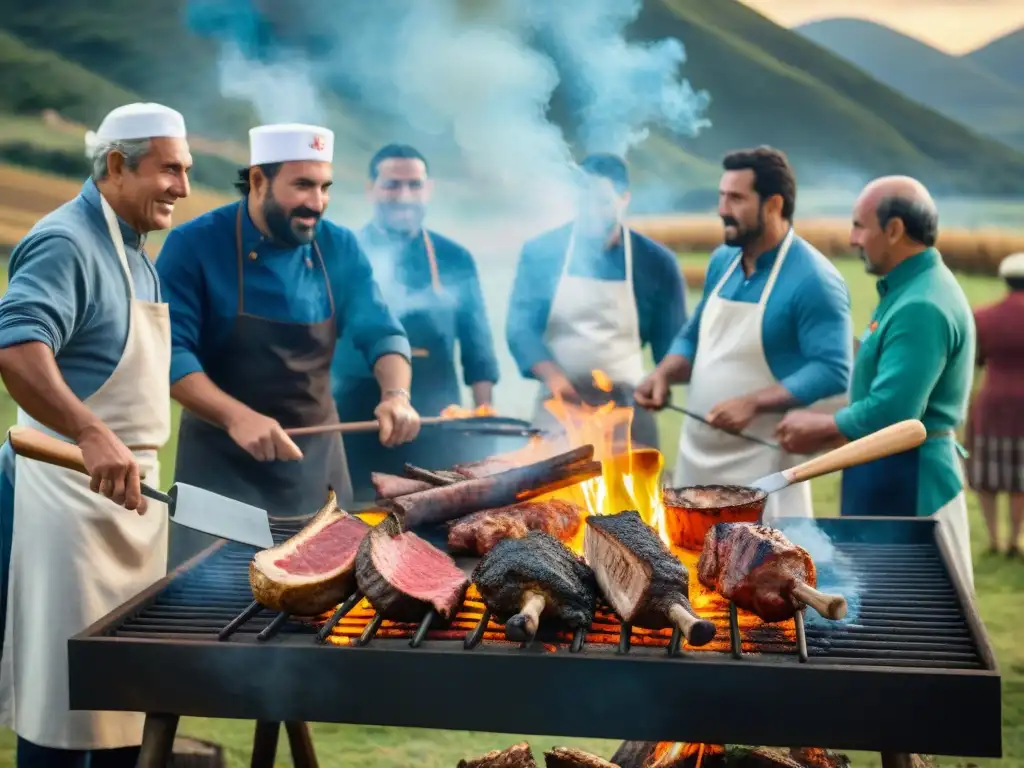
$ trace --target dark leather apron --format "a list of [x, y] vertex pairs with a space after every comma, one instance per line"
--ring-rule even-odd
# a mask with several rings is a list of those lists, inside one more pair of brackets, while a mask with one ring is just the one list
[[[434, 243], [424, 228], [422, 234], [429, 268], [434, 299], [430, 306], [422, 306], [405, 312], [399, 317], [413, 350], [412, 365], [411, 403], [421, 416], [438, 416], [445, 407], [460, 403], [461, 394], [454, 363], [450, 355], [448, 341], [456, 335], [456, 304], [441, 282]], [[369, 476], [371, 472], [401, 474], [405, 462], [429, 469], [445, 469], [443, 444], [446, 435], [440, 430], [424, 429], [414, 441], [392, 448], [382, 447], [377, 433], [353, 434], [344, 436], [345, 450], [355, 498], [360, 502], [375, 498]], [[380, 390], [375, 378], [347, 381], [338, 404], [341, 421], [361, 421], [374, 419], [373, 412], [380, 400]]]
[[[244, 312], [244, 255], [242, 245], [242, 202], [235, 222], [238, 271], [238, 314], [230, 337], [219, 354], [204, 365], [205, 372], [218, 387], [256, 412], [277, 420], [285, 429], [337, 422], [338, 417], [331, 391], [330, 367], [337, 338], [336, 309], [324, 260], [315, 240], [312, 249], [325, 278], [331, 311], [329, 319], [311, 324], [272, 320]], [[272, 517], [306, 517], [316, 512], [325, 502], [329, 487], [335, 489], [342, 507], [351, 503], [351, 489], [342, 441], [339, 434], [310, 435], [293, 439], [303, 452], [303, 460], [260, 462], [236, 445], [227, 432], [183, 410], [178, 439], [175, 479], [266, 509]], [[168, 568], [174, 568], [218, 539], [180, 526], [171, 526]]]

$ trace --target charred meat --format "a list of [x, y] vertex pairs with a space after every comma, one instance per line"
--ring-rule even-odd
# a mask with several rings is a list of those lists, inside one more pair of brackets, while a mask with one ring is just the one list
[[564, 542], [571, 541], [578, 532], [582, 523], [582, 512], [575, 503], [553, 499], [546, 501], [531, 501], [497, 509], [480, 511], [455, 522], [449, 529], [448, 546], [452, 551], [473, 553], [482, 556], [486, 554], [503, 538], [522, 538], [531, 530], [543, 531]]
[[471, 578], [488, 606], [505, 625], [506, 639], [523, 643], [533, 638], [542, 615], [553, 618], [569, 629], [590, 625], [593, 620], [597, 596], [597, 585], [593, 571], [579, 558], [555, 538], [541, 531], [531, 531], [525, 537], [503, 539], [478, 563]]
[[369, 524], [337, 507], [336, 495], [331, 490], [327, 503], [302, 530], [278, 546], [258, 552], [250, 563], [250, 584], [254, 598], [268, 608], [298, 616], [315, 616], [335, 607], [355, 589], [355, 562], [357, 550], [371, 528]]
[[544, 753], [546, 768], [618, 768], [617, 765], [597, 756], [575, 748], [565, 747], [555, 747]]
[[704, 646], [714, 638], [715, 625], [696, 616], [689, 601], [689, 575], [685, 566], [663, 543], [655, 531], [645, 523], [637, 512], [631, 510], [608, 516], [592, 515], [587, 517], [584, 539], [584, 551], [587, 562], [594, 571], [602, 593], [623, 622], [650, 629], [657, 629], [678, 626], [690, 646]]
[[458, 768], [537, 768], [530, 746], [527, 742], [521, 742], [503, 750], [493, 750], [473, 759], [459, 761]]
[[400, 532], [400, 527], [393, 516], [389, 516], [370, 531], [361, 544], [356, 559], [356, 578], [359, 588], [377, 612], [386, 619], [407, 623], [420, 622], [431, 608], [445, 621], [451, 620], [462, 605], [469, 582], [464, 573], [449, 556], [412, 532]]
[[840, 596], [825, 595], [816, 590], [816, 569], [810, 554], [804, 549], [789, 541], [782, 532], [769, 526], [747, 523], [719, 523], [708, 530], [697, 568], [699, 581], [743, 609], [753, 613], [768, 623], [791, 619], [802, 604], [808, 604], [828, 619], [842, 619], [846, 612], [846, 601]]

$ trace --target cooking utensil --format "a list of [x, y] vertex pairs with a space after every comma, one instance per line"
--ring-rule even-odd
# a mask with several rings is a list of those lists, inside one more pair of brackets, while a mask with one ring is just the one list
[[[471, 434], [498, 435], [520, 435], [527, 436], [540, 434], [540, 429], [523, 427], [514, 423], [508, 424], [495, 423], [494, 417], [481, 417], [477, 416], [460, 418], [435, 416], [436, 417], [421, 417], [421, 425], [434, 425]], [[381, 428], [378, 420], [355, 422], [345, 422], [307, 427], [292, 428], [284, 431], [291, 437], [327, 433], [352, 434], [377, 432]]]
[[680, 413], [711, 427], [746, 440], [760, 444], [774, 449], [779, 450], [780, 446], [776, 443], [742, 432], [735, 432], [710, 423], [706, 418], [684, 408], [670, 403], [666, 403], [664, 408]]
[[698, 550], [702, 548], [706, 532], [718, 522], [761, 522], [768, 495], [791, 485], [912, 449], [922, 444], [928, 435], [920, 420], [905, 420], [815, 457], [794, 467], [761, 478], [748, 485], [707, 485], [662, 489], [667, 533], [674, 544], [687, 549]]
[[[141, 492], [147, 497], [167, 504], [170, 519], [180, 525], [221, 538], [265, 549], [274, 545], [267, 511], [200, 488], [182, 483], [174, 483], [166, 494], [141, 482]], [[23, 457], [72, 470], [88, 475], [81, 450], [78, 446], [61, 440], [29, 427], [15, 426], [8, 431], [8, 439], [15, 453]]]

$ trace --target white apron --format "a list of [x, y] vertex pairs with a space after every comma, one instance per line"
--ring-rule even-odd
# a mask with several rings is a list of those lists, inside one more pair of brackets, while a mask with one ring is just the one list
[[[946, 538], [947, 545], [962, 579], [967, 585], [972, 594], [974, 590], [973, 555], [972, 556], [967, 504], [965, 491], [961, 490], [957, 495], [934, 514], [941, 534]], [[954, 444], [951, 448], [956, 455], [956, 465], [960, 470], [959, 474], [966, 488], [966, 473], [963, 460]]]
[[[76, 711], [69, 710], [67, 640], [166, 575], [168, 516], [166, 506], [150, 499], [147, 514], [140, 516], [89, 490], [89, 476], [17, 456], [15, 485], [13, 540], [9, 577], [7, 621], [0, 672], [0, 722], [37, 745], [68, 749], [99, 749], [138, 746], [142, 741], [143, 713]], [[131, 300], [128, 334], [120, 362], [101, 388], [83, 402], [134, 452], [142, 474], [150, 485], [159, 486], [158, 449], [170, 436], [170, 324], [167, 304], [137, 301], [117, 218], [105, 199], [101, 198], [105, 219], [126, 279]], [[17, 423], [55, 434], [20, 409]]]
[[[758, 304], [723, 299], [719, 293], [742, 259], [738, 257], [709, 295], [702, 312], [697, 349], [686, 401], [687, 409], [702, 415], [725, 400], [750, 394], [778, 383], [767, 362], [763, 345], [762, 327], [766, 306], [794, 237], [792, 228], [782, 243]], [[732, 435], [689, 418], [684, 418], [673, 482], [676, 487], [710, 484], [746, 484], [795, 465], [806, 459]], [[813, 517], [810, 483], [804, 482], [773, 493], [768, 498], [763, 518], [768, 522], [778, 517]], [[774, 442], [774, 431], [785, 413], [758, 414], [743, 432]]]
[[[576, 239], [575, 226], [571, 233], [565, 254], [562, 271], [551, 305], [544, 339], [556, 363], [573, 384], [589, 384], [592, 380], [592, 371], [598, 369], [604, 372], [614, 384], [627, 386], [632, 390], [644, 376], [642, 347], [639, 329], [639, 320], [634, 291], [631, 233], [624, 225], [621, 230], [624, 252], [625, 280], [606, 280], [569, 275], [568, 270]], [[536, 404], [533, 423], [540, 428], [554, 420], [542, 405], [549, 396], [542, 385]]]

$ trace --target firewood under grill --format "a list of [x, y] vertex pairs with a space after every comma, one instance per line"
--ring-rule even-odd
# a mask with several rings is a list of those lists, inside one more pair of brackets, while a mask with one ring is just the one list
[[794, 544], [779, 530], [763, 525], [744, 523], [719, 523], [708, 531], [698, 565], [698, 578], [703, 585], [714, 590], [743, 609], [752, 612], [768, 623], [792, 619], [803, 603], [809, 605], [826, 618], [838, 620], [845, 616], [847, 608], [845, 599], [840, 596], [826, 595], [816, 590], [816, 569], [810, 554], [804, 549]]
[[655, 629], [677, 626], [692, 646], [700, 646], [711, 642], [716, 632], [714, 623], [698, 618], [689, 602], [689, 576], [687, 568], [663, 543], [655, 531], [643, 521], [638, 512], [631, 510], [614, 515], [587, 517], [584, 539], [585, 558], [596, 574], [602, 593], [624, 622], [640, 627]]
[[571, 630], [588, 626], [593, 622], [597, 596], [597, 586], [594, 574], [590, 567], [552, 536], [534, 530], [522, 538], [510, 538], [500, 541], [478, 564], [472, 573], [472, 580], [490, 609], [505, 622], [506, 639], [524, 643], [534, 638], [542, 615], [553, 618]]

